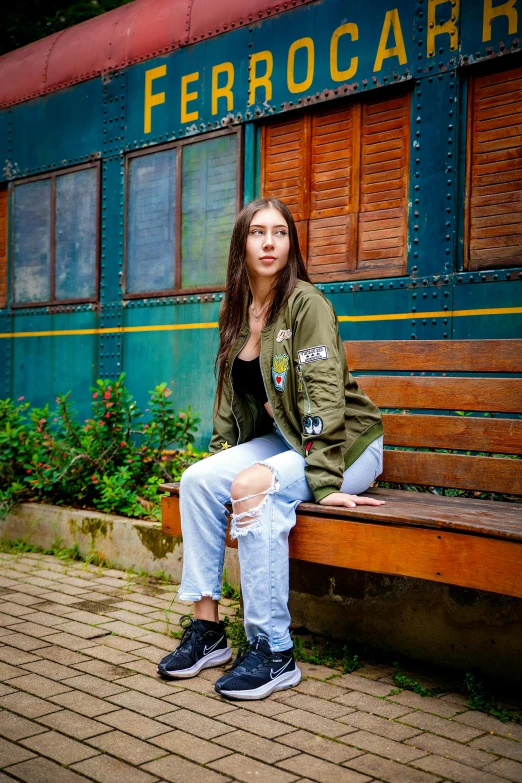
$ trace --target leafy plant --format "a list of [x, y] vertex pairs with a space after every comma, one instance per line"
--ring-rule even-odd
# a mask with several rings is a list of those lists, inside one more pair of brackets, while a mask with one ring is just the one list
[[223, 569], [222, 590], [222, 596], [226, 598], [239, 601], [241, 597], [240, 587], [232, 584], [228, 582], [228, 576], [227, 569], [225, 568]]
[[506, 709], [493, 699], [491, 695], [481, 681], [477, 679], [475, 675], [471, 673], [467, 673], [464, 678], [463, 691], [468, 697], [467, 706], [471, 709], [487, 713], [503, 722], [507, 722], [511, 720], [515, 722], [522, 723], [522, 715]]
[[425, 688], [415, 679], [408, 676], [402, 671], [398, 662], [393, 662], [397, 670], [392, 676], [392, 680], [400, 689], [412, 691], [423, 697], [435, 696], [444, 692], [444, 689], [439, 687], [433, 688]]

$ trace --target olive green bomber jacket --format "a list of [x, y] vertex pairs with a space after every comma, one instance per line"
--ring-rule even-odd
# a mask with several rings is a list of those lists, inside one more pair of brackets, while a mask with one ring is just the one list
[[[379, 410], [359, 387], [347, 367], [343, 344], [339, 334], [336, 314], [330, 301], [311, 284], [300, 280], [274, 322], [261, 331], [260, 365], [268, 399], [277, 425], [290, 445], [306, 459], [305, 475], [316, 502], [341, 488], [344, 470], [355, 461], [371, 442], [383, 434], [382, 416]], [[218, 409], [217, 395], [214, 404], [214, 427], [209, 449], [213, 453], [245, 442], [272, 431], [273, 423], [265, 409], [252, 397], [245, 398], [232, 388], [232, 364], [250, 336], [247, 313], [227, 363], [221, 403]]]

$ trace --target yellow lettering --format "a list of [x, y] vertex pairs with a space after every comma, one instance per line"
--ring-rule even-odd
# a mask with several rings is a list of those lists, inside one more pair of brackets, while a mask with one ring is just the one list
[[436, 8], [442, 4], [449, 4], [450, 0], [428, 0], [428, 19], [427, 42], [427, 57], [435, 57], [435, 36], [445, 33], [450, 35], [450, 50], [454, 50], [458, 48], [458, 33], [455, 25], [459, 16], [460, 6], [460, 0], [453, 0], [452, 7], [451, 16], [449, 20], [439, 24], [436, 23]]
[[[384, 21], [375, 62], [373, 72], [382, 70], [383, 60], [395, 56], [399, 57], [399, 64], [403, 65], [407, 62], [407, 58], [399, 16], [398, 9], [394, 9], [387, 12]], [[387, 49], [387, 45], [390, 29], [393, 28], [395, 42], [395, 46]]]
[[344, 35], [349, 35], [352, 41], [358, 41], [358, 28], [356, 24], [352, 23], [348, 23], [342, 25], [335, 30], [332, 36], [330, 44], [330, 66], [331, 78], [336, 81], [345, 81], [350, 79], [356, 74], [358, 66], [358, 57], [352, 57], [350, 61], [350, 65], [348, 69], [340, 71], [338, 67], [338, 42], [340, 37]]
[[[287, 71], [287, 81], [290, 92], [295, 93], [301, 92], [307, 90], [311, 85], [313, 81], [314, 71], [314, 44], [312, 38], [306, 37], [294, 41], [290, 47], [288, 54]], [[307, 49], [307, 73], [305, 78], [302, 82], [296, 83], [294, 71], [295, 63], [295, 53], [302, 48]]]
[[187, 104], [192, 101], [196, 100], [198, 97], [198, 91], [187, 92], [188, 85], [198, 80], [199, 78], [199, 72], [194, 72], [194, 73], [183, 76], [181, 80], [181, 122], [184, 123], [196, 120], [199, 118], [199, 114], [197, 110], [190, 112], [187, 109]]
[[[234, 81], [234, 68], [232, 62], [225, 62], [213, 67], [212, 72], [212, 115], [218, 114], [218, 98], [226, 98], [227, 102], [227, 111], [232, 111], [234, 107], [232, 88]], [[227, 79], [226, 84], [220, 87], [218, 85], [219, 75], [223, 73], [227, 74]]]
[[518, 27], [518, 13], [514, 6], [517, 0], [510, 0], [493, 8], [492, 0], [484, 0], [483, 32], [482, 42], [490, 41], [492, 37], [491, 21], [495, 18], [501, 16], [507, 16], [509, 24], [508, 34], [516, 34]]
[[[253, 105], [256, 101], [256, 91], [258, 87], [265, 87], [265, 102], [271, 100], [272, 96], [272, 88], [271, 77], [273, 70], [273, 55], [269, 50], [252, 54], [250, 61], [250, 78], [249, 105]], [[266, 69], [264, 75], [257, 75], [257, 64], [262, 61], [266, 62]]]
[[165, 92], [152, 94], [152, 82], [156, 79], [165, 76], [167, 72], [167, 67], [166, 64], [150, 69], [145, 72], [145, 85], [144, 108], [144, 133], [151, 133], [151, 121], [152, 107], [158, 105], [165, 103]]

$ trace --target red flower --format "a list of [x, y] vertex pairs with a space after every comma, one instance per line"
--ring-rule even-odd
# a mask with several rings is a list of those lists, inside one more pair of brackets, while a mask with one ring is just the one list
[[32, 470], [31, 469], [27, 469], [26, 472], [30, 474], [31, 472], [32, 474]]
[[24, 396], [20, 396], [17, 401], [19, 401], [24, 400]]
[[104, 392], [104, 399], [110, 399], [110, 395], [111, 396], [109, 391], [105, 391], [107, 392]]
[[181, 413], [183, 412], [179, 413], [179, 418], [185, 418], [185, 413]]
[[106, 412], [105, 416], [106, 418], [110, 417], [110, 413], [108, 412]]
[[40, 425], [46, 422], [46, 419], [45, 418], [41, 418], [43, 419], [39, 420], [39, 423]]
[[99, 423], [98, 421], [98, 426], [103, 426], [104, 424], [103, 420], [102, 422], [101, 420]]
[[98, 397], [98, 392], [94, 392], [96, 393], [93, 393], [92, 398], [95, 399]]
[[144, 430], [149, 428], [149, 425], [147, 424], [145, 425], [144, 426]]
[[131, 459], [130, 457], [127, 461], [130, 463], [134, 462], [133, 461], [132, 457]]
[[98, 479], [97, 475], [93, 475], [92, 478], [92, 482], [95, 483], [99, 480]]
[[120, 447], [126, 447], [127, 443], [126, 445], [126, 442], [121, 442], [120, 445]]
[[88, 425], [85, 426], [84, 431], [88, 431], [91, 427], [92, 426], [88, 424]]

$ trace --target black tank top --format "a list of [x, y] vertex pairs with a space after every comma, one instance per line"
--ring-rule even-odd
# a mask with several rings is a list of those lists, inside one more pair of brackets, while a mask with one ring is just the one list
[[254, 359], [249, 361], [240, 359], [238, 357], [234, 360], [232, 372], [234, 387], [238, 392], [244, 395], [248, 393], [252, 394], [262, 405], [268, 401], [260, 366], [259, 356]]

